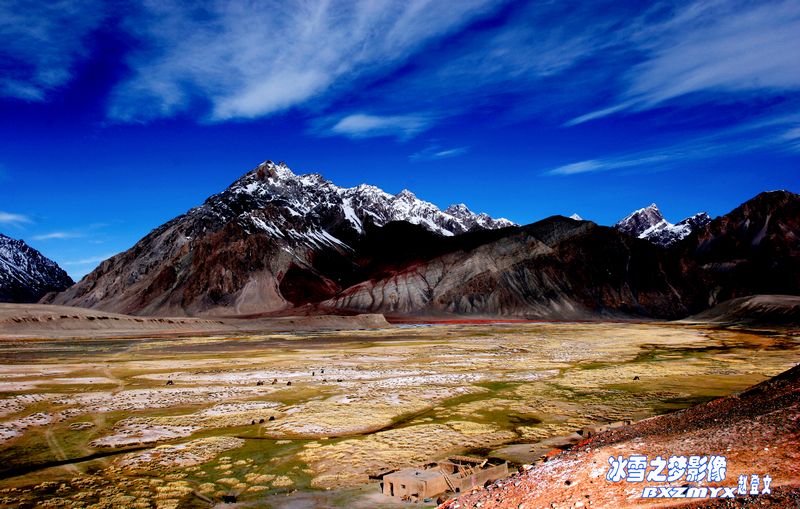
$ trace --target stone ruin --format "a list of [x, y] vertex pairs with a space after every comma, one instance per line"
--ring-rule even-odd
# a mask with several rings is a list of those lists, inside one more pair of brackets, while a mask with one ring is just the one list
[[381, 487], [384, 495], [411, 501], [431, 499], [448, 492], [455, 494], [467, 491], [476, 486], [480, 486], [508, 476], [508, 464], [504, 461], [489, 459], [482, 459], [463, 456], [452, 456], [447, 459], [427, 464], [420, 468], [408, 468], [382, 475]]

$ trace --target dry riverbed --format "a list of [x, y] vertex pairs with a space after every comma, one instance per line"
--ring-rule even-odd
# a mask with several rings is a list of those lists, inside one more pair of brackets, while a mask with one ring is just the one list
[[588, 424], [648, 417], [728, 394], [760, 382], [800, 362], [800, 341], [789, 333], [718, 330], [701, 326], [620, 323], [586, 324], [518, 323], [389, 328], [376, 330], [178, 338], [5, 340], [0, 348], [0, 506], [129, 507], [207, 507], [233, 496], [244, 507], [396, 507], [404, 505], [381, 497], [368, 477], [384, 470], [420, 463], [454, 453], [485, 454], [511, 444], [531, 444], [573, 432]]

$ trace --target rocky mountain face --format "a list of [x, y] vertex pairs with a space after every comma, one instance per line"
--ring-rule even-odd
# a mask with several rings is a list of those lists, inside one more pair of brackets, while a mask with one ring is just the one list
[[684, 317], [701, 311], [724, 297], [758, 293], [798, 293], [799, 196], [788, 193], [766, 193], [710, 223], [704, 214], [658, 230], [677, 233], [663, 244], [644, 234], [665, 221], [655, 205], [639, 211], [614, 228], [598, 226], [592, 222], [557, 216], [523, 227], [472, 212], [461, 204], [442, 210], [406, 191], [393, 196], [369, 185], [341, 189], [317, 174], [296, 176], [285, 165], [266, 162], [242, 177], [226, 190], [150, 233], [132, 248], [106, 261], [75, 286], [46, 301], [139, 315], [248, 315], [301, 313], [383, 313], [391, 315], [458, 315], [572, 319], [606, 316]]
[[618, 230], [626, 234], [650, 241], [654, 244], [664, 247], [669, 247], [686, 237], [694, 231], [708, 224], [711, 220], [707, 213], [702, 212], [689, 217], [675, 224], [671, 223], [664, 218], [656, 204], [654, 203], [647, 207], [637, 210], [618, 222], [615, 226]]
[[648, 230], [665, 220], [656, 204], [653, 203], [647, 207], [637, 210], [627, 216], [618, 222], [615, 226], [618, 230], [628, 235], [638, 237]]
[[671, 289], [681, 282], [681, 267], [662, 250], [649, 243], [587, 221], [576, 221], [559, 215], [530, 225], [506, 230], [503, 236], [474, 246], [452, 245], [441, 254], [425, 261], [412, 263], [381, 278], [368, 279], [341, 292], [322, 304], [333, 309], [378, 312], [391, 315], [418, 314], [466, 314], [476, 316], [516, 316], [530, 318], [576, 319], [603, 316], [628, 315], [678, 317], [697, 307], [696, 292], [677, 293]]
[[800, 195], [781, 190], [762, 193], [727, 214], [717, 218], [694, 232], [676, 246], [678, 256], [684, 260], [691, 260], [701, 267], [704, 279], [703, 284], [709, 289], [708, 304], [712, 305], [728, 299], [758, 294], [775, 294], [796, 295], [800, 294]]
[[75, 282], [57, 264], [29, 246], [23, 240], [15, 240], [0, 233], [0, 302], [28, 303], [36, 302], [49, 292], [57, 292], [65, 290]]

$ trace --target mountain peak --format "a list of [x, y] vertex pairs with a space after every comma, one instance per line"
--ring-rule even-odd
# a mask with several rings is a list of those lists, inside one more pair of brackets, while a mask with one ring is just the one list
[[652, 203], [647, 207], [637, 210], [618, 222], [614, 227], [626, 234], [647, 240], [663, 247], [667, 247], [681, 240], [694, 231], [708, 224], [711, 220], [707, 213], [701, 212], [687, 218], [674, 225], [664, 218], [656, 204]]
[[632, 236], [639, 236], [649, 229], [654, 227], [664, 220], [663, 216], [655, 203], [643, 208], [639, 209], [630, 214], [616, 224], [615, 227], [622, 232]]
[[396, 194], [396, 198], [403, 200], [409, 201], [413, 201], [417, 199], [416, 195], [412, 192], [407, 189], [403, 189], [403, 190]]
[[463, 203], [453, 204], [447, 207], [444, 211], [446, 213], [454, 216], [459, 217], [466, 214], [472, 214], [471, 210], [467, 206], [467, 205]]
[[260, 164], [254, 171], [260, 180], [264, 180], [267, 178], [281, 180], [294, 179], [297, 175], [293, 173], [289, 167], [283, 162], [275, 163], [271, 160], [267, 160]]
[[694, 229], [701, 226], [705, 226], [707, 224], [712, 220], [708, 213], [704, 212], [699, 212], [678, 222], [675, 226], [690, 225]]
[[[509, 221], [470, 212], [464, 207], [458, 216], [443, 212], [434, 204], [418, 198], [409, 189], [393, 195], [368, 184], [348, 188], [340, 187], [318, 174], [296, 174], [284, 164], [265, 161], [199, 206], [155, 229], [132, 248], [99, 267], [76, 286], [54, 299], [54, 303], [68, 302], [91, 306], [101, 302], [104, 309], [135, 313], [193, 314], [233, 309], [238, 313], [263, 312], [286, 308], [288, 302], [301, 303], [313, 296], [327, 296], [355, 271], [359, 261], [354, 257], [362, 241], [372, 233], [372, 227], [382, 227], [391, 222], [408, 222], [446, 238], [476, 230], [497, 229], [511, 225]], [[318, 267], [326, 265], [344, 270], [333, 279], [325, 278]], [[180, 280], [175, 280], [176, 271], [180, 271]]]

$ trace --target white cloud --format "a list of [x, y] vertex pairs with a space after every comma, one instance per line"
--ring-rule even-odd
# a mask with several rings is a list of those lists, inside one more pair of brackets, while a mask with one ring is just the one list
[[457, 156], [463, 154], [467, 152], [467, 147], [456, 147], [458, 148], [447, 149], [434, 152], [431, 156], [436, 159], [448, 158]]
[[782, 138], [788, 140], [795, 140], [800, 139], [800, 126], [795, 126], [797, 127], [792, 127], [783, 133]]
[[545, 172], [546, 175], [560, 175], [562, 176], [613, 170], [619, 169], [640, 167], [650, 165], [659, 164], [684, 158], [677, 154], [671, 157], [667, 154], [654, 151], [614, 158], [589, 160], [564, 165]]
[[455, 157], [462, 155], [468, 152], [469, 148], [467, 147], [463, 147], [443, 148], [438, 145], [432, 145], [424, 149], [409, 156], [410, 161], [427, 161], [443, 159]]
[[144, 45], [128, 59], [134, 75], [115, 89], [110, 103], [110, 116], [123, 121], [140, 120], [171, 115], [184, 110], [195, 101], [208, 101], [211, 121], [262, 116], [285, 110], [331, 92], [347, 90], [357, 80], [400, 65], [425, 44], [450, 33], [494, 7], [502, 0], [464, 0], [457, 2], [441, 2], [437, 0], [392, 0], [379, 2], [368, 0], [331, 1], [277, 0], [256, 3], [239, 1], [219, 2], [193, 7], [154, 0], [144, 0], [142, 16], [129, 20], [126, 26]]
[[706, 135], [686, 140], [666, 146], [609, 157], [585, 160], [567, 164], [545, 171], [543, 175], [562, 176], [626, 169], [635, 170], [662, 168], [686, 161], [728, 156], [767, 149], [775, 151], [798, 151], [799, 146], [795, 137], [800, 115], [779, 115], [741, 124]]
[[545, 173], [552, 175], [570, 175], [598, 171], [606, 167], [603, 162], [596, 160], [587, 160], [568, 164], [550, 170]]
[[32, 220], [28, 217], [24, 215], [0, 211], [0, 224], [8, 225], [13, 226], [20, 226], [26, 224], [32, 223]]
[[632, 101], [623, 103], [593, 111], [572, 119], [564, 123], [565, 127], [576, 125], [596, 119], [601, 118], [626, 109], [634, 105]]
[[58, 231], [45, 234], [37, 235], [32, 238], [35, 240], [41, 241], [48, 240], [56, 240], [71, 239], [83, 237], [81, 233], [69, 232]]
[[[115, 14], [125, 38], [135, 41], [125, 59], [130, 71], [113, 89], [108, 100], [108, 117], [121, 121], [142, 121], [189, 112], [212, 122], [262, 117], [301, 107], [325, 123], [329, 133], [357, 137], [393, 135], [405, 139], [427, 129], [434, 120], [476, 110], [536, 118], [574, 125], [625, 111], [643, 111], [686, 96], [703, 102], [779, 95], [800, 90], [800, 4], [795, 0], [779, 0], [768, 3], [739, 0], [697, 0], [687, 3], [622, 6], [615, 2], [518, 2], [477, 30], [461, 30], [472, 22], [497, 14], [510, 0], [462, 0], [454, 3], [435, 0], [239, 0], [184, 3], [171, 0], [142, 0]], [[13, 0], [0, 3], [0, 62], [10, 62], [0, 77], [0, 93], [38, 101], [70, 79], [75, 64], [87, 51], [86, 40], [111, 11], [101, 0], [36, 2]], [[441, 44], [448, 35], [457, 35], [452, 44]]]
[[4, 70], [0, 74], [0, 96], [8, 96], [30, 101], [40, 101], [45, 99], [47, 92], [64, 84], [72, 77], [73, 65], [86, 54], [85, 40], [88, 34], [98, 26], [103, 17], [104, 3], [92, 0], [80, 1], [65, 0], [36, 2], [20, 0], [6, 0], [0, 3], [0, 61]]
[[431, 117], [419, 114], [415, 115], [395, 115], [383, 116], [358, 113], [341, 118], [328, 130], [332, 134], [341, 135], [353, 138], [360, 138], [384, 136], [395, 136], [402, 139], [407, 139], [430, 127], [433, 121]]
[[779, 2], [732, 2], [703, 0], [685, 6], [665, 21], [644, 26], [631, 35], [631, 49], [643, 53], [645, 58], [626, 72], [626, 85], [617, 103], [580, 116], [566, 123], [572, 125], [609, 115], [622, 110], [642, 110], [651, 108], [676, 98], [702, 92], [715, 92], [719, 101], [719, 93], [737, 94], [759, 92], [775, 93], [800, 90], [800, 19], [800, 3], [791, 0]]
[[105, 255], [85, 258], [76, 260], [72, 260], [66, 261], [61, 263], [61, 265], [70, 266], [81, 266], [97, 264], [111, 258], [114, 254]]

